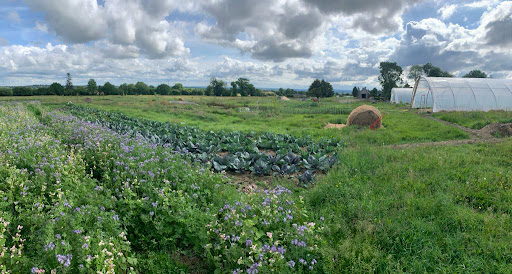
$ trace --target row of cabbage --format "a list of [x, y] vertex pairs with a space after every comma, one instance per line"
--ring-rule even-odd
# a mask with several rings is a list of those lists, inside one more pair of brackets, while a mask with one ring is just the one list
[[252, 132], [203, 131], [196, 127], [167, 123], [129, 117], [121, 113], [105, 111], [80, 106], [70, 105], [67, 110], [72, 114], [86, 120], [106, 127], [119, 133], [131, 136], [141, 136], [155, 143], [160, 144], [179, 153], [187, 155], [191, 159], [208, 165], [213, 170], [218, 172], [227, 171], [237, 173], [245, 173], [250, 172], [255, 175], [261, 176], [272, 175], [298, 175], [299, 180], [307, 184], [312, 180], [314, 172], [324, 172], [333, 166], [336, 161], [335, 150], [344, 144], [335, 140], [327, 139], [315, 141], [309, 136], [301, 137], [270, 133], [257, 134]]
[[[91, 123], [60, 112], [41, 113], [38, 105], [15, 104], [11, 105], [0, 104], [0, 266], [0, 271], [16, 273], [27, 272], [37, 273], [50, 272], [94, 272], [111, 273], [147, 271], [138, 254], [157, 251], [182, 253], [199, 258], [210, 271], [217, 270], [230, 273], [283, 272], [318, 272], [321, 261], [318, 252], [323, 221], [312, 222], [302, 204], [290, 191], [282, 187], [250, 195], [237, 192], [233, 187], [224, 183], [222, 177], [211, 172], [164, 147], [139, 136], [121, 134], [96, 123]], [[34, 118], [33, 112], [39, 114], [39, 120]]]

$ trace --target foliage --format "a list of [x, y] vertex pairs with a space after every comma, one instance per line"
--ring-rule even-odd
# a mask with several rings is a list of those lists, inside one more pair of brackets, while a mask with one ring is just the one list
[[353, 90], [352, 91], [352, 96], [354, 97], [358, 97], [360, 91], [358, 87], [354, 86]]
[[[121, 134], [127, 134], [133, 136], [142, 136], [155, 143], [161, 144], [200, 163], [210, 165], [211, 169], [218, 172], [227, 171], [238, 173], [252, 172], [253, 174], [261, 176], [273, 174], [278, 175], [292, 175], [300, 171], [310, 170], [310, 172], [319, 171], [325, 171], [335, 163], [334, 149], [341, 145], [333, 140], [326, 139], [314, 143], [309, 136], [299, 138], [288, 135], [283, 135], [268, 133], [257, 135], [253, 133], [203, 131], [197, 128], [132, 118], [119, 113], [108, 112], [77, 106], [72, 106], [68, 109], [73, 115], [104, 126]], [[275, 155], [267, 154], [265, 150], [275, 151]]]
[[113, 85], [109, 82], [106, 82], [104, 85], [99, 87], [99, 91], [105, 95], [113, 95], [118, 94], [118, 89]]
[[487, 74], [486, 73], [479, 70], [473, 70], [463, 76], [463, 78], [487, 78]]
[[50, 85], [49, 90], [52, 93], [50, 94], [60, 95], [64, 95], [65, 91], [65, 88], [59, 83], [55, 82]]
[[428, 64], [423, 65], [423, 70], [427, 77], [452, 77], [454, 76], [449, 73], [450, 72], [444, 71], [438, 67], [434, 66], [430, 63], [426, 63]]
[[205, 94], [208, 96], [212, 95], [217, 96], [229, 96], [230, 94], [228, 90], [226, 88], [226, 83], [222, 80], [216, 80], [218, 79], [214, 77], [210, 79], [210, 84], [206, 89]]
[[94, 79], [90, 79], [88, 82], [87, 86], [87, 90], [89, 95], [95, 95], [97, 91], [97, 85], [95, 80]]
[[407, 78], [411, 80], [415, 81], [420, 77], [423, 75], [423, 66], [419, 65], [414, 65], [410, 67], [409, 72]]
[[13, 94], [12, 90], [10, 88], [6, 87], [0, 87], [0, 96], [12, 96]]
[[[0, 260], [2, 270], [23, 273], [61, 272], [70, 273], [85, 272], [116, 273], [180, 271], [187, 268], [165, 255], [175, 253], [198, 258], [205, 271], [212, 272], [214, 267], [219, 271], [230, 273], [238, 269], [248, 272], [256, 268], [271, 272], [301, 269], [305, 272], [320, 270], [322, 261], [317, 250], [322, 243], [318, 235], [323, 226], [313, 224], [304, 208], [303, 202], [282, 186], [271, 191], [249, 195], [236, 191], [221, 178], [184, 160], [165, 145], [160, 145], [140, 136], [121, 135], [104, 127], [58, 112], [48, 112], [37, 105], [14, 104], [13, 106], [0, 105], [0, 198], [0, 249], [11, 256], [9, 261]], [[216, 249], [222, 238], [208, 232], [216, 229], [239, 235], [239, 239], [230, 238], [233, 249]], [[250, 235], [263, 257], [253, 255], [247, 241]], [[245, 253], [255, 260], [251, 265], [248, 258], [241, 265], [235, 252]], [[5, 235], [16, 235], [12, 239]], [[226, 205], [233, 206], [228, 211]]]
[[[250, 198], [249, 202], [239, 201], [228, 203], [218, 210], [215, 220], [208, 224], [208, 234], [210, 243], [206, 247], [210, 257], [217, 269], [227, 269], [239, 273], [245, 270], [249, 273], [268, 272], [288, 273], [295, 272], [320, 272], [316, 265], [320, 259], [318, 251], [319, 234], [323, 229], [323, 224], [318, 225], [313, 222], [308, 222], [307, 212], [302, 210], [303, 206], [295, 203], [289, 189], [278, 187], [274, 189], [265, 191], [262, 195], [257, 195]], [[304, 203], [299, 199], [300, 204]]]
[[235, 95], [239, 94], [242, 96], [256, 96], [256, 89], [253, 84], [251, 84], [249, 80], [245, 78], [239, 78], [236, 82], [231, 82], [232, 90], [232, 96], [237, 96]]
[[382, 87], [382, 94], [386, 100], [390, 100], [391, 92], [392, 88], [397, 87], [397, 83], [402, 83], [403, 81], [401, 77], [403, 69], [395, 62], [381, 62], [379, 66], [380, 74], [378, 78], [380, 83]]
[[315, 79], [308, 89], [307, 95], [311, 97], [330, 97], [334, 96], [334, 91], [332, 86], [330, 83], [323, 80]]
[[160, 84], [156, 89], [156, 93], [162, 95], [170, 95], [172, 93], [172, 89], [169, 85], [165, 84]]
[[67, 77], [66, 84], [65, 88], [69, 96], [71, 94], [74, 87], [73, 87], [71, 74], [69, 73], [67, 73]]

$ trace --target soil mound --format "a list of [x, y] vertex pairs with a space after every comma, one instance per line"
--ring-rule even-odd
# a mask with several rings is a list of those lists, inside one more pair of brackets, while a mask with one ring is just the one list
[[508, 137], [512, 136], [512, 123], [504, 123], [506, 124], [498, 123], [493, 123], [495, 124], [490, 124], [481, 129], [480, 132], [483, 132], [495, 137]]
[[372, 106], [367, 105], [363, 105], [354, 109], [350, 114], [347, 120], [347, 125], [357, 125], [365, 127], [370, 127], [375, 129], [382, 127], [382, 116], [379, 110]]

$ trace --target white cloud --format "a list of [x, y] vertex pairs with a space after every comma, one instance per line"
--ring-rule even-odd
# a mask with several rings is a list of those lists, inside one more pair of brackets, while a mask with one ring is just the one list
[[439, 9], [437, 13], [441, 15], [440, 16], [442, 20], [446, 20], [450, 18], [458, 7], [458, 5], [452, 4], [450, 5], [446, 5]]

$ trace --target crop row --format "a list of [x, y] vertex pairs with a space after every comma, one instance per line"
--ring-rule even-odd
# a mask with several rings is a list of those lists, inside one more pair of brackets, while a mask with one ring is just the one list
[[[0, 105], [0, 223], [0, 270], [21, 273], [66, 272], [151, 272], [172, 271], [168, 269], [155, 269], [139, 255], [148, 252], [180, 253], [199, 258], [210, 271], [216, 269], [222, 272], [315, 272], [320, 270], [321, 258], [318, 253], [322, 223], [312, 223], [299, 198], [295, 198], [290, 191], [282, 187], [250, 195], [238, 192], [230, 185], [224, 183], [222, 177], [193, 164], [172, 151], [145, 138], [118, 133], [100, 125], [88, 122], [60, 112], [47, 113], [36, 106], [17, 105]], [[35, 119], [29, 109], [34, 110], [39, 119]]]
[[177, 152], [186, 155], [193, 160], [210, 165], [211, 169], [218, 172], [227, 171], [238, 173], [250, 172], [255, 175], [261, 176], [268, 175], [295, 175], [301, 173], [298, 177], [303, 183], [308, 183], [312, 180], [314, 172], [323, 172], [330, 168], [336, 161], [335, 150], [343, 144], [329, 139], [314, 141], [310, 136], [300, 137], [270, 133], [258, 134], [254, 133], [215, 131], [203, 131], [198, 128], [129, 117], [124, 114], [71, 105], [67, 110], [73, 115], [80, 118], [106, 127], [118, 133], [133, 136], [141, 136], [155, 143], [160, 144]]

